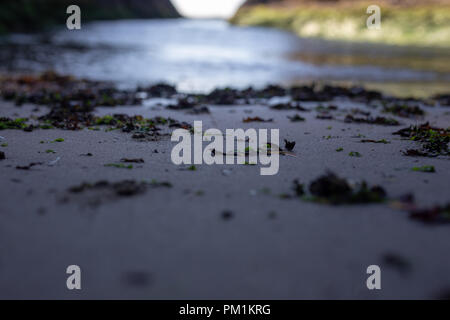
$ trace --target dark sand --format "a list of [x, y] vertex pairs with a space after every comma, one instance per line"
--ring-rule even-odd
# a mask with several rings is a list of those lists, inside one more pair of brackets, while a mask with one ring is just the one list
[[[280, 157], [280, 170], [277, 176], [259, 176], [259, 166], [198, 166], [196, 171], [181, 170], [170, 161], [170, 153], [173, 145], [167, 137], [157, 142], [136, 142], [129, 134], [118, 131], [90, 131], [36, 130], [31, 133], [15, 130], [0, 130], [0, 143], [8, 143], [8, 147], [0, 147], [8, 159], [0, 161], [0, 298], [46, 299], [50, 298], [231, 299], [315, 299], [319, 298], [394, 299], [436, 298], [450, 289], [450, 225], [430, 226], [409, 218], [408, 212], [393, 207], [390, 203], [334, 206], [306, 202], [299, 199], [282, 199], [277, 195], [292, 192], [292, 181], [296, 178], [307, 184], [330, 169], [345, 178], [383, 185], [391, 199], [412, 191], [420, 208], [449, 202], [450, 161], [444, 158], [418, 158], [402, 156], [401, 150], [418, 147], [416, 142], [403, 140], [391, 133], [410, 124], [418, 124], [429, 120], [432, 125], [448, 127], [450, 122], [449, 108], [424, 108], [428, 113], [425, 119], [418, 120], [398, 118], [403, 125], [395, 127], [345, 123], [339, 120], [315, 120], [316, 112], [300, 113], [307, 121], [292, 124], [286, 117], [297, 112], [269, 110], [266, 106], [211, 107], [211, 115], [187, 115], [183, 112], [147, 107], [97, 108], [99, 114], [123, 113], [138, 114], [148, 117], [159, 115], [186, 121], [203, 120], [203, 128], [280, 128], [280, 139], [296, 140], [295, 157]], [[101, 193], [70, 194], [67, 189], [83, 182], [118, 181], [126, 179], [169, 181], [173, 188], [152, 188], [143, 194], [129, 198], [107, 197]], [[74, 263], [82, 268], [82, 291], [69, 291], [66, 287], [66, 267]], [[371, 264], [380, 265], [382, 273], [382, 291], [369, 291], [366, 287], [366, 268]], [[0, 102], [1, 116], [29, 116], [34, 106], [14, 107], [11, 103]], [[144, 158], [145, 164], [134, 164], [133, 170], [104, 167], [108, 163], [117, 163], [124, 158]], [[274, 119], [273, 123], [241, 123], [248, 115]], [[434, 164], [437, 173], [412, 172], [411, 167]], [[359, 133], [370, 139], [387, 139], [391, 144], [360, 143]], [[15, 168], [32, 162], [44, 162], [26, 171]], [[343, 101], [334, 103], [341, 108], [352, 108], [354, 103]], [[48, 144], [39, 143], [64, 137], [65, 142]], [[348, 157], [349, 151], [359, 151], [361, 158]], [[223, 211], [232, 211], [231, 219], [223, 220]], [[58, 157], [60, 161], [52, 167], [47, 164]], [[55, 154], [44, 153], [48, 149], [56, 150]], [[93, 157], [79, 156], [91, 152]], [[340, 147], [345, 149], [339, 153], [334, 150]], [[313, 107], [318, 103], [304, 104]]]

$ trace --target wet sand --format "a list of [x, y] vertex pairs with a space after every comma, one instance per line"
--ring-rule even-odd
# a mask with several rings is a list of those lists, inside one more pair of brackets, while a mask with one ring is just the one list
[[[119, 130], [106, 132], [103, 127], [98, 131], [35, 130], [31, 133], [17, 130], [0, 130], [6, 160], [0, 160], [0, 298], [41, 299], [53, 298], [74, 299], [110, 298], [167, 299], [398, 299], [438, 298], [450, 291], [450, 225], [428, 225], [409, 218], [408, 212], [394, 207], [391, 203], [334, 206], [309, 202], [297, 198], [283, 199], [278, 195], [292, 192], [292, 181], [297, 178], [306, 185], [329, 170], [347, 179], [382, 185], [391, 199], [412, 192], [419, 207], [447, 204], [449, 200], [450, 163], [446, 157], [431, 158], [405, 157], [400, 150], [417, 147], [417, 142], [403, 140], [391, 133], [409, 125], [429, 121], [432, 125], [448, 127], [450, 121], [449, 108], [423, 107], [427, 114], [423, 119], [396, 118], [403, 124], [396, 127], [349, 123], [338, 120], [318, 120], [315, 112], [275, 111], [265, 106], [209, 106], [211, 114], [189, 115], [182, 111], [171, 111], [161, 107], [131, 107], [97, 108], [97, 114], [127, 113], [153, 117], [159, 115], [189, 122], [202, 119], [204, 128], [280, 128], [280, 139], [296, 140], [295, 157], [280, 156], [280, 172], [274, 176], [260, 176], [258, 166], [240, 166], [198, 165], [196, 171], [182, 170], [170, 161], [172, 146], [169, 136], [157, 141], [138, 142]], [[172, 188], [150, 188], [145, 192], [132, 197], [116, 197], [101, 191], [73, 194], [67, 190], [84, 182], [135, 180], [153, 180], [172, 183]], [[34, 105], [25, 105], [19, 108], [8, 102], [0, 102], [1, 116], [16, 117], [47, 113], [45, 106], [34, 112]], [[73, 264], [80, 265], [82, 272], [82, 291], [69, 291], [66, 287], [66, 267]], [[366, 268], [373, 264], [381, 266], [382, 290], [370, 292], [366, 286]], [[105, 167], [107, 163], [118, 163], [123, 158], [142, 158], [145, 162], [128, 169]], [[369, 110], [367, 106], [343, 100], [332, 102], [341, 109], [356, 107]], [[249, 117], [274, 118], [272, 123], [243, 123], [242, 119]], [[437, 173], [413, 172], [412, 167], [433, 164]], [[370, 139], [387, 139], [391, 144], [360, 143], [361, 136]], [[287, 117], [298, 113], [307, 120], [303, 122], [290, 122]], [[28, 170], [15, 169], [33, 162], [42, 162]], [[351, 151], [359, 152], [363, 157], [349, 157]], [[64, 142], [42, 143], [62, 137]], [[320, 103], [303, 103], [307, 107], [315, 107]], [[53, 166], [47, 165], [58, 157], [59, 161]], [[50, 148], [57, 153], [45, 153]]]

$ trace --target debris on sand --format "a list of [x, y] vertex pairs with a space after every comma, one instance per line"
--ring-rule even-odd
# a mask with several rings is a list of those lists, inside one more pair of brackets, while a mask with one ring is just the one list
[[133, 287], [147, 287], [151, 285], [153, 279], [151, 274], [145, 271], [131, 271], [123, 274], [123, 281], [124, 281], [126, 285]]
[[310, 110], [303, 107], [297, 102], [291, 102], [287, 103], [281, 103], [275, 104], [270, 106], [271, 109], [276, 110], [288, 110], [305, 112], [309, 112]]
[[292, 151], [294, 148], [296, 144], [296, 142], [294, 141], [289, 141], [285, 139], [284, 138], [285, 145], [285, 149], [288, 151]]
[[117, 164], [115, 163], [111, 163], [103, 165], [106, 167], [111, 167], [125, 169], [133, 169], [133, 165], [128, 165], [128, 166], [122, 163]]
[[273, 119], [268, 119], [266, 120], [259, 117], [250, 117], [243, 119], [244, 124], [245, 123], [256, 122], [273, 122]]
[[96, 190], [107, 189], [113, 191], [116, 195], [121, 196], [132, 196], [143, 193], [146, 190], [147, 186], [144, 182], [138, 183], [136, 181], [128, 180], [115, 183], [111, 183], [107, 181], [100, 181], [96, 183], [92, 184], [88, 183], [84, 183], [80, 185], [69, 188], [69, 193], [81, 193], [92, 190]]
[[5, 160], [6, 158], [6, 156], [4, 152], [0, 151], [0, 160]]
[[421, 209], [417, 209], [411, 210], [410, 214], [410, 218], [413, 219], [418, 220], [425, 223], [432, 224], [445, 224], [450, 223], [450, 203], [444, 206], [436, 206], [431, 208]]
[[33, 167], [38, 165], [42, 165], [44, 163], [40, 162], [33, 162], [28, 165], [24, 166], [16, 166], [16, 169], [21, 170], [29, 170]]
[[196, 115], [201, 114], [210, 114], [210, 111], [208, 107], [206, 106], [197, 106], [188, 111], [188, 114]]
[[364, 181], [360, 183], [353, 185], [345, 179], [338, 177], [335, 173], [329, 172], [315, 180], [310, 184], [309, 189], [311, 197], [306, 197], [305, 200], [310, 200], [316, 202], [335, 205], [344, 204], [380, 203], [386, 200], [386, 192], [381, 186], [374, 186], [369, 188], [366, 182]]
[[160, 83], [147, 88], [138, 88], [137, 91], [140, 92], [144, 92], [148, 93], [150, 97], [157, 98], [170, 98], [176, 94], [177, 94], [177, 91], [175, 87], [171, 85], [163, 83]]
[[97, 190], [102, 191], [109, 191], [117, 196], [128, 197], [138, 195], [144, 193], [149, 187], [153, 188], [164, 187], [169, 188], [173, 185], [167, 182], [158, 182], [155, 180], [149, 183], [147, 182], [137, 182], [133, 180], [126, 180], [118, 182], [113, 183], [106, 181], [99, 181], [93, 184], [89, 183], [83, 183], [77, 186], [74, 186], [68, 189], [69, 193], [79, 194], [84, 192]]
[[406, 104], [392, 104], [394, 105], [384, 106], [383, 111], [383, 112], [388, 113], [390, 113], [400, 117], [407, 118], [412, 118], [425, 115], [425, 113], [418, 105], [410, 106]]
[[390, 141], [388, 141], [385, 139], [378, 140], [368, 139], [364, 139], [359, 142], [364, 143], [368, 143], [385, 144], [390, 144]]
[[49, 162], [48, 165], [49, 166], [54, 166], [60, 161], [61, 157], [57, 157], [56, 159]]
[[381, 117], [379, 116], [375, 118], [371, 117], [362, 118], [360, 117], [355, 117], [352, 115], [347, 115], [344, 120], [344, 122], [349, 123], [363, 123], [379, 125], [390, 126], [396, 126], [400, 124], [398, 121], [392, 118]]
[[334, 119], [333, 115], [329, 114], [330, 113], [322, 112], [324, 113], [320, 113], [316, 115], [316, 119], [325, 120], [332, 120]]
[[362, 157], [362, 156], [359, 152], [353, 151], [351, 151], [348, 155], [351, 157]]
[[232, 219], [233, 219], [234, 215], [232, 211], [227, 210], [227, 211], [222, 212], [221, 216], [222, 218], [222, 220], [228, 221]]
[[110, 115], [99, 118], [94, 118], [97, 124], [102, 125], [107, 125], [111, 128], [123, 130], [121, 132], [131, 133], [133, 138], [142, 141], [158, 141], [164, 136], [168, 136], [168, 134], [162, 134], [158, 132], [162, 130], [161, 126], [165, 126], [169, 128], [182, 128], [188, 130], [192, 130], [192, 126], [188, 123], [179, 121], [171, 118], [158, 117], [150, 118], [144, 118], [138, 115], [134, 116], [129, 116], [125, 114], [113, 114], [115, 115]]
[[334, 105], [330, 105], [326, 106], [322, 105], [320, 105], [316, 107], [315, 110], [322, 113], [327, 113], [329, 112], [338, 110], [338, 107]]
[[296, 196], [300, 197], [304, 195], [305, 194], [304, 185], [305, 184], [301, 184], [297, 179], [293, 181], [294, 188], [293, 186], [293, 188], [295, 192]]
[[424, 166], [418, 167], [414, 167], [413, 166], [412, 171], [421, 172], [425, 172], [432, 173], [436, 172], [434, 166], [426, 165]]
[[[0, 129], [17, 129], [28, 131], [39, 128], [44, 129], [58, 128], [68, 130], [79, 130], [96, 125], [104, 125], [111, 126], [111, 129], [121, 129], [125, 132], [135, 133], [141, 129], [149, 135], [158, 130], [157, 125], [164, 125], [184, 127], [190, 126], [169, 118], [162, 121], [157, 117], [153, 119], [144, 119], [139, 116], [118, 115], [99, 117], [92, 115], [97, 106], [142, 105], [142, 98], [138, 97], [139, 91], [117, 89], [107, 82], [100, 82], [78, 79], [68, 76], [62, 76], [52, 72], [46, 72], [39, 76], [24, 76], [4, 78], [0, 79], [0, 93], [5, 100], [15, 100], [20, 99], [21, 103], [27, 102], [39, 105], [47, 105], [51, 111], [37, 119], [41, 125], [28, 124], [26, 118], [11, 119], [7, 118], [0, 118]], [[143, 90], [153, 96], [171, 96], [177, 93], [175, 88], [165, 84], [161, 84]], [[198, 110], [202, 112], [206, 110]]]
[[189, 97], [184, 97], [184, 98], [177, 100], [179, 101], [175, 104], [171, 104], [167, 106], [167, 109], [176, 110], [184, 110], [193, 109], [198, 103], [195, 98]]
[[400, 273], [403, 274], [408, 274], [411, 270], [411, 263], [401, 256], [397, 254], [391, 253], [387, 253], [383, 255], [382, 260], [383, 264], [396, 270]]
[[141, 158], [131, 159], [127, 158], [123, 158], [119, 161], [126, 163], [144, 163], [145, 161]]
[[402, 152], [405, 156], [422, 157], [426, 157], [427, 155], [427, 153], [421, 151], [416, 149], [408, 149]]
[[39, 105], [68, 106], [75, 103], [82, 107], [108, 106], [125, 105], [135, 105], [141, 102], [136, 96], [136, 92], [130, 91], [119, 90], [113, 87], [112, 83], [104, 82], [92, 81], [65, 76], [60, 75], [52, 71], [49, 71], [37, 76], [29, 75], [9, 77], [5, 78], [0, 81], [0, 89], [3, 99], [13, 101], [18, 105], [26, 103], [31, 103]]
[[301, 116], [297, 114], [293, 116], [289, 116], [286, 118], [290, 119], [291, 122], [301, 122], [305, 121], [305, 118], [301, 117]]
[[432, 99], [436, 101], [441, 105], [446, 106], [450, 106], [450, 94], [439, 94], [432, 97]]
[[440, 155], [449, 155], [450, 153], [448, 146], [450, 139], [450, 128], [445, 129], [441, 128], [431, 127], [428, 122], [418, 126], [412, 126], [405, 128], [393, 133], [395, 135], [399, 135], [402, 137], [409, 138], [410, 140], [420, 142], [423, 150], [419, 151], [415, 150], [407, 150], [405, 154], [413, 156], [421, 156], [425, 155], [429, 157], [434, 157]]
[[28, 126], [26, 123], [29, 120], [26, 118], [21, 118], [13, 119], [4, 117], [0, 117], [0, 130], [13, 129], [25, 130]]

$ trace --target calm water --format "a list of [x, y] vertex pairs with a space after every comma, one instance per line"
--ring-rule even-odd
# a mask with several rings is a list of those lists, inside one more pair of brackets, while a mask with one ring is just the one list
[[342, 80], [354, 82], [389, 83], [424, 88], [428, 86], [448, 88], [450, 81], [450, 50], [423, 50], [372, 45], [355, 45], [300, 39], [290, 33], [266, 28], [244, 28], [232, 26], [221, 20], [180, 20], [119, 21], [84, 24], [82, 31], [69, 31], [64, 28], [58, 29], [51, 33], [34, 35], [15, 35], [0, 41], [0, 68], [4, 70], [42, 70], [51, 69], [68, 74], [96, 79], [112, 80], [126, 86], [164, 81], [176, 84], [180, 90], [193, 91], [208, 91], [217, 86], [232, 86], [236, 87], [261, 86], [271, 83], [287, 85], [312, 80]]

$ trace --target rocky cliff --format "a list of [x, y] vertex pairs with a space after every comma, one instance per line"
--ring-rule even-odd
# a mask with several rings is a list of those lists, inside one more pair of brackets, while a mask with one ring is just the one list
[[87, 21], [99, 19], [151, 18], [175, 18], [180, 16], [176, 9], [169, 0], [79, 0], [75, 1], [69, 0], [0, 0], [0, 33], [20, 31], [21, 32], [40, 30], [58, 24], [64, 24], [67, 18], [66, 9], [70, 4], [77, 4], [81, 7], [83, 21]]

